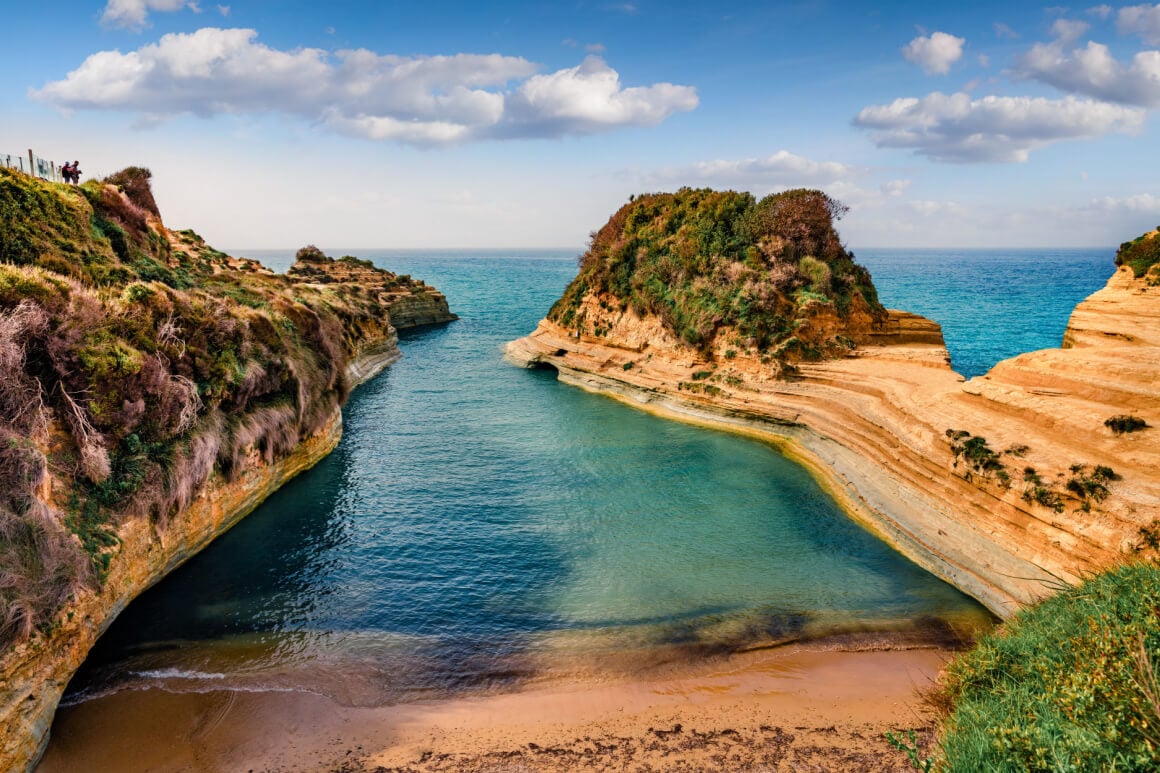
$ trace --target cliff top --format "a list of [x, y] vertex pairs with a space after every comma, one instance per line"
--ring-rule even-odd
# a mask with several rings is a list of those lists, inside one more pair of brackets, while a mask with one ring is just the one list
[[578, 333], [601, 336], [618, 323], [618, 315], [629, 310], [639, 318], [656, 317], [677, 340], [706, 354], [745, 351], [784, 361], [821, 358], [847, 350], [886, 317], [869, 274], [844, 247], [833, 225], [848, 209], [818, 190], [795, 189], [756, 200], [750, 193], [683, 188], [674, 193], [636, 195], [592, 235], [589, 247], [580, 260], [580, 272], [548, 315], [551, 320]]

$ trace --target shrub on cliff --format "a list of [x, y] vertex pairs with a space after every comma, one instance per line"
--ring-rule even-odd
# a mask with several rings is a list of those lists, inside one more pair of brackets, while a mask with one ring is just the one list
[[947, 668], [945, 691], [953, 707], [942, 728], [940, 771], [1102, 770], [1155, 770], [1160, 768], [1160, 684], [1157, 679], [1160, 662], [1160, 565], [1140, 561], [1092, 578], [1018, 614]]
[[[871, 320], [885, 317], [869, 275], [842, 246], [833, 224], [846, 211], [844, 206], [819, 191], [800, 189], [772, 195], [758, 201], [748, 193], [684, 188], [674, 193], [656, 193], [634, 197], [591, 237], [589, 248], [580, 259], [580, 272], [548, 314], [549, 318], [566, 327], [584, 326], [581, 303], [592, 294], [611, 312], [632, 308], [639, 315], [657, 317], [679, 340], [709, 351], [726, 330], [747, 350], [766, 351], [794, 336], [807, 319], [820, 313], [809, 305], [829, 307], [842, 321], [857, 313]], [[829, 346], [827, 341], [811, 340], [809, 346]]]
[[152, 174], [149, 169], [135, 166], [130, 166], [105, 178], [102, 182], [113, 185], [120, 189], [133, 204], [142, 210], [160, 218], [160, 213], [153, 194], [151, 184]]
[[1116, 265], [1121, 266], [1125, 265], [1131, 268], [1135, 277], [1139, 278], [1145, 276], [1154, 265], [1160, 264], [1160, 237], [1157, 230], [1143, 235], [1130, 242], [1121, 244], [1116, 256]]
[[1103, 424], [1110, 429], [1116, 435], [1135, 432], [1149, 427], [1146, 421], [1137, 416], [1123, 414], [1110, 417]]

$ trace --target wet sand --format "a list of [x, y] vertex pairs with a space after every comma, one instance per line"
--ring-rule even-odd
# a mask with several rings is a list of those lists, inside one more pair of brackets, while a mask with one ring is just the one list
[[304, 692], [211, 692], [178, 694], [156, 689], [122, 692], [60, 710], [53, 728], [52, 741], [37, 773], [119, 771], [513, 771], [621, 770], [626, 771], [770, 770], [851, 771], [909, 770], [905, 756], [884, 740], [885, 731], [913, 729], [929, 744], [934, 716], [921, 698], [952, 653], [942, 648], [855, 652], [794, 645], [722, 658], [639, 679], [541, 685], [523, 691], [375, 708], [343, 707], [325, 697]]

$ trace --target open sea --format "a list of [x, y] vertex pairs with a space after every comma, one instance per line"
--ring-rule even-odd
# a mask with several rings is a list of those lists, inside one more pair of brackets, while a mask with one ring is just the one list
[[[557, 679], [603, 679], [792, 640], [919, 631], [968, 633], [988, 627], [993, 619], [976, 602], [912, 564], [849, 521], [804, 470], [760, 442], [657, 418], [557, 382], [552, 372], [519, 370], [501, 361], [503, 343], [530, 332], [575, 273], [577, 251], [360, 251], [382, 267], [422, 278], [445, 292], [460, 321], [401, 334], [404, 359], [355, 393], [345, 409], [345, 434], [336, 452], [277, 492], [247, 519], [131, 604], [103, 637], [66, 694], [66, 705], [112, 691], [154, 686], [169, 690], [309, 690], [351, 705], [380, 705]], [[1104, 283], [1112, 270], [1112, 250], [866, 250], [857, 256], [872, 272], [884, 304], [927, 315], [942, 324], [956, 370], [970, 377], [1021, 351], [1058, 346], [1072, 307]], [[290, 251], [237, 251], [281, 271], [289, 266]]]

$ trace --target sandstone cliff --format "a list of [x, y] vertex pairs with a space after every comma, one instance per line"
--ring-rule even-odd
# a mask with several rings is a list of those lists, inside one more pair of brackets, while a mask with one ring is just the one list
[[507, 359], [524, 367], [554, 367], [562, 380], [668, 416], [749, 433], [770, 440], [807, 466], [856, 519], [911, 559], [970, 594], [1001, 616], [1110, 564], [1154, 536], [1160, 512], [1160, 447], [1151, 430], [1116, 436], [1103, 422], [1114, 415], [1131, 414], [1156, 427], [1160, 416], [1160, 290], [1124, 267], [1100, 290], [1075, 309], [1062, 349], [1032, 352], [1001, 363], [986, 375], [966, 382], [952, 370], [937, 324], [896, 310], [862, 336], [862, 343], [844, 356], [816, 362], [799, 361], [791, 379], [762, 352], [705, 353], [678, 340], [660, 319], [621, 308], [589, 292], [577, 304], [599, 318], [599, 335], [546, 318], [531, 335], [508, 344]]
[[355, 258], [332, 261], [312, 247], [299, 251], [312, 270], [279, 277], [253, 261], [231, 257], [210, 247], [192, 231], [171, 231], [163, 226], [149, 187], [149, 171], [133, 167], [106, 180], [75, 187], [52, 185], [0, 169], [0, 440], [0, 595], [6, 614], [0, 625], [0, 769], [25, 770], [40, 757], [61, 692], [99, 635], [131, 600], [245, 516], [281, 484], [328, 454], [341, 436], [341, 407], [351, 390], [398, 359], [395, 310], [403, 327], [453, 319], [441, 294], [418, 280], [385, 272]]

